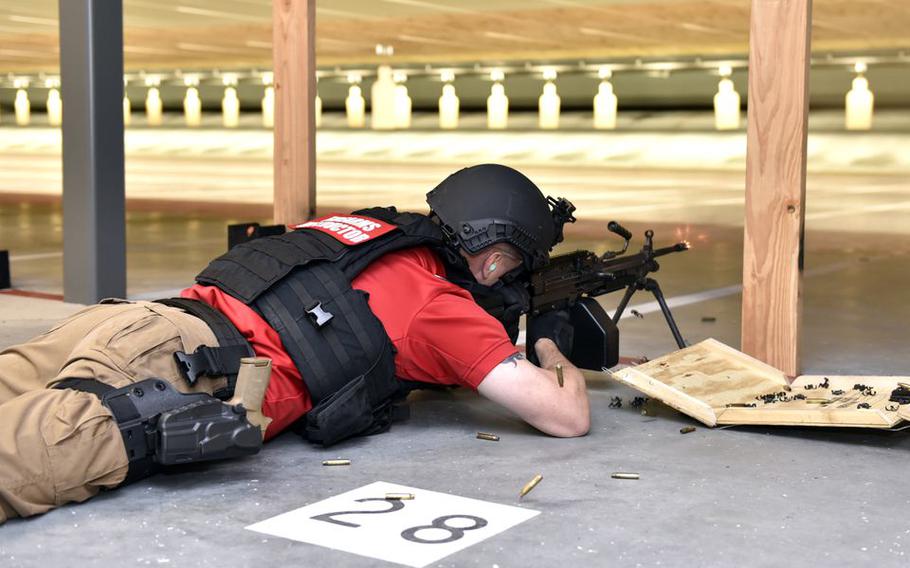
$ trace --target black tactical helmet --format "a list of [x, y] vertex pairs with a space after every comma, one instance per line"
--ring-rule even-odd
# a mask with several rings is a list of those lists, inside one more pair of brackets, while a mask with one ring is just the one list
[[551, 248], [562, 239], [562, 227], [565, 222], [574, 222], [574, 206], [563, 198], [546, 198], [535, 184], [515, 169], [497, 164], [483, 164], [463, 169], [449, 176], [427, 195], [427, 201], [433, 214], [439, 219], [442, 228], [452, 244], [472, 254], [499, 242], [511, 244], [523, 254], [525, 267], [530, 271], [547, 264]]

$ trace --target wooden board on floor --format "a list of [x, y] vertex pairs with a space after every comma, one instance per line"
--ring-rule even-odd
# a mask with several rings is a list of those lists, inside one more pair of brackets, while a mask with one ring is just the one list
[[[910, 418], [910, 405], [899, 405], [889, 402], [891, 392], [901, 383], [910, 383], [910, 377], [848, 376], [802, 376], [790, 383], [782, 372], [713, 339], [709, 339], [635, 367], [623, 369], [613, 374], [615, 379], [692, 417], [709, 426], [722, 425], [775, 425], [891, 428]], [[762, 396], [779, 394], [773, 402], [765, 402]], [[856, 385], [864, 385], [870, 389], [856, 389]]]

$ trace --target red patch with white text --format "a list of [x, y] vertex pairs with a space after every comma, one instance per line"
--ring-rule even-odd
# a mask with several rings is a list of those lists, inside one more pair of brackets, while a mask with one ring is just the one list
[[337, 214], [323, 217], [299, 224], [290, 226], [291, 229], [311, 229], [320, 231], [333, 237], [341, 243], [352, 246], [364, 243], [389, 232], [395, 229], [395, 225], [364, 216], [349, 214], [345, 215]]

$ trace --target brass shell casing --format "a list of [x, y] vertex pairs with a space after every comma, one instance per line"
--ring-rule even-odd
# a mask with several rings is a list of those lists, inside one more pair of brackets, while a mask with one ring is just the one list
[[537, 474], [522, 488], [520, 492], [519, 499], [523, 498], [526, 495], [538, 485], [542, 481], [543, 477], [541, 474]]

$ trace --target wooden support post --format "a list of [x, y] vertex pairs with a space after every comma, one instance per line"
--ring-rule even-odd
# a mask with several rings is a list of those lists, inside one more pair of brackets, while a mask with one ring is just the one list
[[273, 0], [273, 62], [275, 98], [274, 145], [274, 222], [280, 224], [305, 221], [315, 215], [315, 103], [316, 87], [315, 64], [315, 0]]
[[743, 276], [742, 350], [794, 377], [799, 373], [799, 356], [801, 289], [803, 254], [808, 98], [808, 79], [811, 24], [811, 0], [752, 0], [751, 15], [748, 102], [748, 118]]

